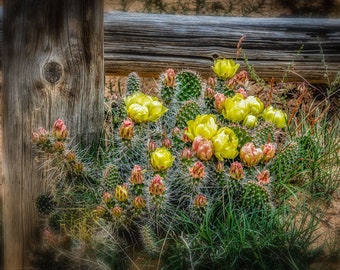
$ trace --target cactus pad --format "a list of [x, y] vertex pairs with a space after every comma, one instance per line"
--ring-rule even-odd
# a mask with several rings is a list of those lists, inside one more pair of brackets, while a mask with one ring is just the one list
[[269, 205], [270, 199], [270, 195], [268, 189], [264, 186], [254, 181], [248, 181], [247, 183], [243, 185], [242, 204], [243, 207], [250, 210], [255, 209], [264, 209], [268, 207]]
[[131, 95], [136, 92], [139, 91], [140, 91], [140, 79], [137, 73], [135, 72], [133, 72], [129, 74], [127, 81], [126, 91], [126, 95]]
[[39, 194], [36, 199], [35, 206], [37, 210], [40, 215], [44, 216], [48, 215], [54, 211], [56, 204], [56, 203], [53, 198], [52, 194], [48, 193], [41, 193], [43, 194]]
[[178, 100], [181, 101], [185, 101], [199, 98], [201, 94], [201, 91], [202, 87], [200, 78], [194, 72], [188, 71], [183, 71], [176, 76], [177, 96]]
[[106, 168], [103, 174], [103, 184], [105, 189], [109, 191], [113, 191], [117, 185], [121, 184], [122, 182], [122, 180], [117, 167], [113, 164], [109, 164]]
[[187, 127], [187, 121], [195, 119], [197, 115], [201, 114], [201, 110], [200, 107], [197, 102], [193, 101], [187, 101], [179, 110], [176, 119], [176, 126], [182, 129], [186, 127]]

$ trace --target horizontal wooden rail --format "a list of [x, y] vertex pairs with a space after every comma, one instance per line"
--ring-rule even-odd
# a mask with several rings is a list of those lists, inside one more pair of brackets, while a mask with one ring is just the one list
[[[340, 19], [292, 18], [258, 18], [174, 15], [112, 12], [104, 14], [104, 34], [105, 66], [106, 72], [115, 75], [126, 75], [133, 71], [138, 72], [141, 77], [153, 77], [170, 67], [176, 70], [187, 69], [192, 69], [197, 71], [205, 77], [213, 75], [211, 68], [214, 59], [218, 57], [234, 58], [237, 48], [237, 43], [244, 34], [246, 38], [242, 44], [243, 52], [260, 77], [267, 80], [273, 78], [281, 80], [285, 72], [289, 67], [288, 80], [301, 80], [300, 76], [313, 83], [325, 82], [326, 64], [329, 77], [332, 81], [340, 69]], [[241, 55], [238, 60], [241, 64], [241, 68], [245, 68]]]

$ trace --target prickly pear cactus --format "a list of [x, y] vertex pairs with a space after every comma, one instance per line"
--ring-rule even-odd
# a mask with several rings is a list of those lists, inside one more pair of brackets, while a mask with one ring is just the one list
[[242, 207], [243, 207], [250, 210], [255, 209], [264, 209], [270, 206], [270, 195], [268, 189], [264, 186], [254, 181], [249, 181], [243, 185], [242, 203]]
[[185, 103], [179, 110], [176, 117], [176, 126], [180, 128], [181, 129], [185, 128], [187, 125], [187, 121], [196, 119], [194, 118], [201, 113], [201, 110], [199, 104], [195, 101], [189, 101]]
[[159, 253], [159, 247], [156, 240], [156, 236], [150, 226], [146, 225], [145, 225], [141, 228], [140, 232], [143, 245], [145, 249], [145, 250], [150, 257], [156, 257]]
[[123, 182], [120, 175], [117, 167], [113, 164], [108, 164], [103, 174], [103, 183], [104, 189], [109, 190], [114, 190], [115, 187]]
[[197, 74], [191, 71], [184, 71], [176, 75], [177, 96], [178, 101], [185, 101], [199, 98], [201, 94], [202, 86], [201, 81]]
[[275, 129], [273, 124], [268, 122], [264, 122], [259, 125], [253, 129], [252, 134], [252, 141], [257, 145], [263, 145], [269, 142], [274, 142], [274, 131]]
[[130, 95], [138, 91], [140, 91], [140, 79], [137, 73], [135, 72], [133, 72], [129, 74], [127, 81], [126, 91], [126, 95]]

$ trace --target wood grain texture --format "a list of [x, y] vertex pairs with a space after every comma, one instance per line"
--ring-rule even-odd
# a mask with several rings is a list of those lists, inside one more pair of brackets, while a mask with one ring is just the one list
[[[234, 58], [238, 41], [242, 36], [247, 35], [242, 46], [250, 64], [254, 66], [258, 74], [265, 79], [275, 78], [281, 79], [286, 68], [294, 62], [292, 70], [312, 82], [325, 82], [324, 76], [325, 70], [322, 63], [323, 56], [320, 51], [321, 44], [329, 74], [332, 79], [340, 69], [340, 19], [308, 19], [286, 18], [253, 18], [167, 15], [128, 13], [105, 13], [105, 64], [106, 72], [119, 75], [126, 74], [132, 71], [136, 71], [142, 76], [155, 76], [169, 67], [177, 69], [188, 68], [195, 70], [206, 76], [212, 76], [211, 66], [214, 58], [221, 57]], [[289, 79], [294, 80], [298, 78], [292, 73], [288, 73]], [[303, 49], [299, 55], [296, 54], [303, 44]], [[238, 59], [240, 63], [243, 63], [242, 59]]]
[[[113, 75], [123, 76], [135, 71], [142, 77], [158, 77], [161, 72], [170, 67], [177, 70], [186, 69], [192, 69], [200, 72], [204, 77], [212, 76], [211, 66], [214, 58], [221, 57], [234, 58], [238, 41], [243, 35], [247, 36], [242, 46], [251, 66], [253, 65], [257, 73], [266, 80], [273, 78], [280, 81], [289, 66], [292, 72], [287, 73], [288, 81], [303, 80], [300, 76], [313, 83], [322, 83], [326, 82], [323, 60], [327, 63], [329, 76], [332, 81], [340, 69], [340, 19], [294, 18], [256, 18], [234, 17], [193, 16], [113, 12], [109, 12], [104, 15], [105, 43], [105, 71]], [[242, 59], [238, 59], [243, 70], [245, 68]], [[301, 53], [297, 53], [303, 45]], [[322, 46], [323, 54], [319, 51]]]
[[40, 228], [34, 205], [35, 196], [44, 190], [43, 172], [37, 170], [36, 155], [31, 139], [32, 132], [41, 126], [50, 129], [57, 118], [63, 119], [68, 127], [70, 136], [75, 138], [75, 143], [88, 140], [100, 132], [103, 119], [103, 95], [104, 77], [103, 54], [103, 2], [96, 0], [64, 0], [60, 1], [48, 0], [43, 1], [31, 0], [12, 0], [5, 2], [3, 60], [3, 157], [4, 197], [3, 206], [5, 269], [23, 269], [29, 266], [28, 255], [31, 248], [37, 241]]

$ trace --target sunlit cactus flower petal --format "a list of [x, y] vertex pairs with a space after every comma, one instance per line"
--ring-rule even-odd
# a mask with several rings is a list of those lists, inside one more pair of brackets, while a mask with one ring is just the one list
[[246, 98], [246, 100], [250, 109], [250, 114], [257, 116], [258, 115], [264, 110], [264, 105], [262, 101], [257, 97], [253, 96], [250, 96]]
[[287, 123], [287, 117], [286, 113], [279, 109], [274, 109], [271, 105], [264, 110], [262, 114], [262, 118], [266, 121], [270, 122], [279, 128], [283, 128], [286, 127]]
[[185, 130], [185, 134], [189, 139], [194, 140], [194, 138], [200, 135], [201, 136], [207, 139], [210, 139], [216, 134], [218, 127], [216, 123], [216, 116], [211, 114], [207, 115], [200, 115], [196, 116], [195, 120], [190, 120], [187, 122], [188, 126], [188, 130]]
[[246, 99], [244, 99], [243, 95], [238, 93], [233, 96], [234, 97], [228, 98], [227, 97], [224, 104], [224, 108], [222, 111], [223, 116], [227, 119], [233, 122], [239, 122], [243, 120], [249, 113], [250, 111], [250, 107]]
[[233, 130], [227, 127], [223, 127], [218, 130], [218, 131], [216, 135], [212, 138], [212, 140], [214, 147], [214, 153], [216, 158], [221, 161], [224, 159], [231, 159], [235, 158], [238, 154], [237, 148], [238, 146], [238, 139], [236, 135]]
[[252, 115], [248, 114], [250, 115], [247, 115], [244, 119], [242, 123], [242, 125], [247, 127], [249, 128], [253, 128], [257, 126], [258, 124], [258, 120], [256, 116]]
[[262, 159], [263, 155], [263, 153], [261, 149], [259, 148], [255, 148], [255, 146], [253, 142], [249, 142], [242, 146], [242, 147], [240, 150], [240, 156], [241, 160], [245, 165], [249, 167], [257, 165], [260, 160]]
[[147, 95], [140, 92], [137, 92], [132, 95], [125, 98], [125, 102], [126, 110], [128, 115], [134, 122], [139, 123], [145, 122], [154, 121], [158, 120], [167, 110], [159, 100], [158, 102], [158, 98]]
[[164, 147], [159, 147], [161, 148], [157, 148], [154, 152], [151, 153], [151, 164], [153, 168], [157, 171], [164, 171], [170, 168], [172, 165], [174, 161], [174, 158], [169, 150]]
[[226, 59], [222, 58], [224, 59], [218, 59], [214, 61], [213, 70], [217, 77], [224, 80], [232, 78], [234, 76], [240, 65], [241, 64], [237, 64], [231, 59]]
[[120, 202], [125, 202], [127, 201], [129, 197], [127, 188], [126, 187], [122, 185], [117, 185], [114, 194], [116, 200]]

